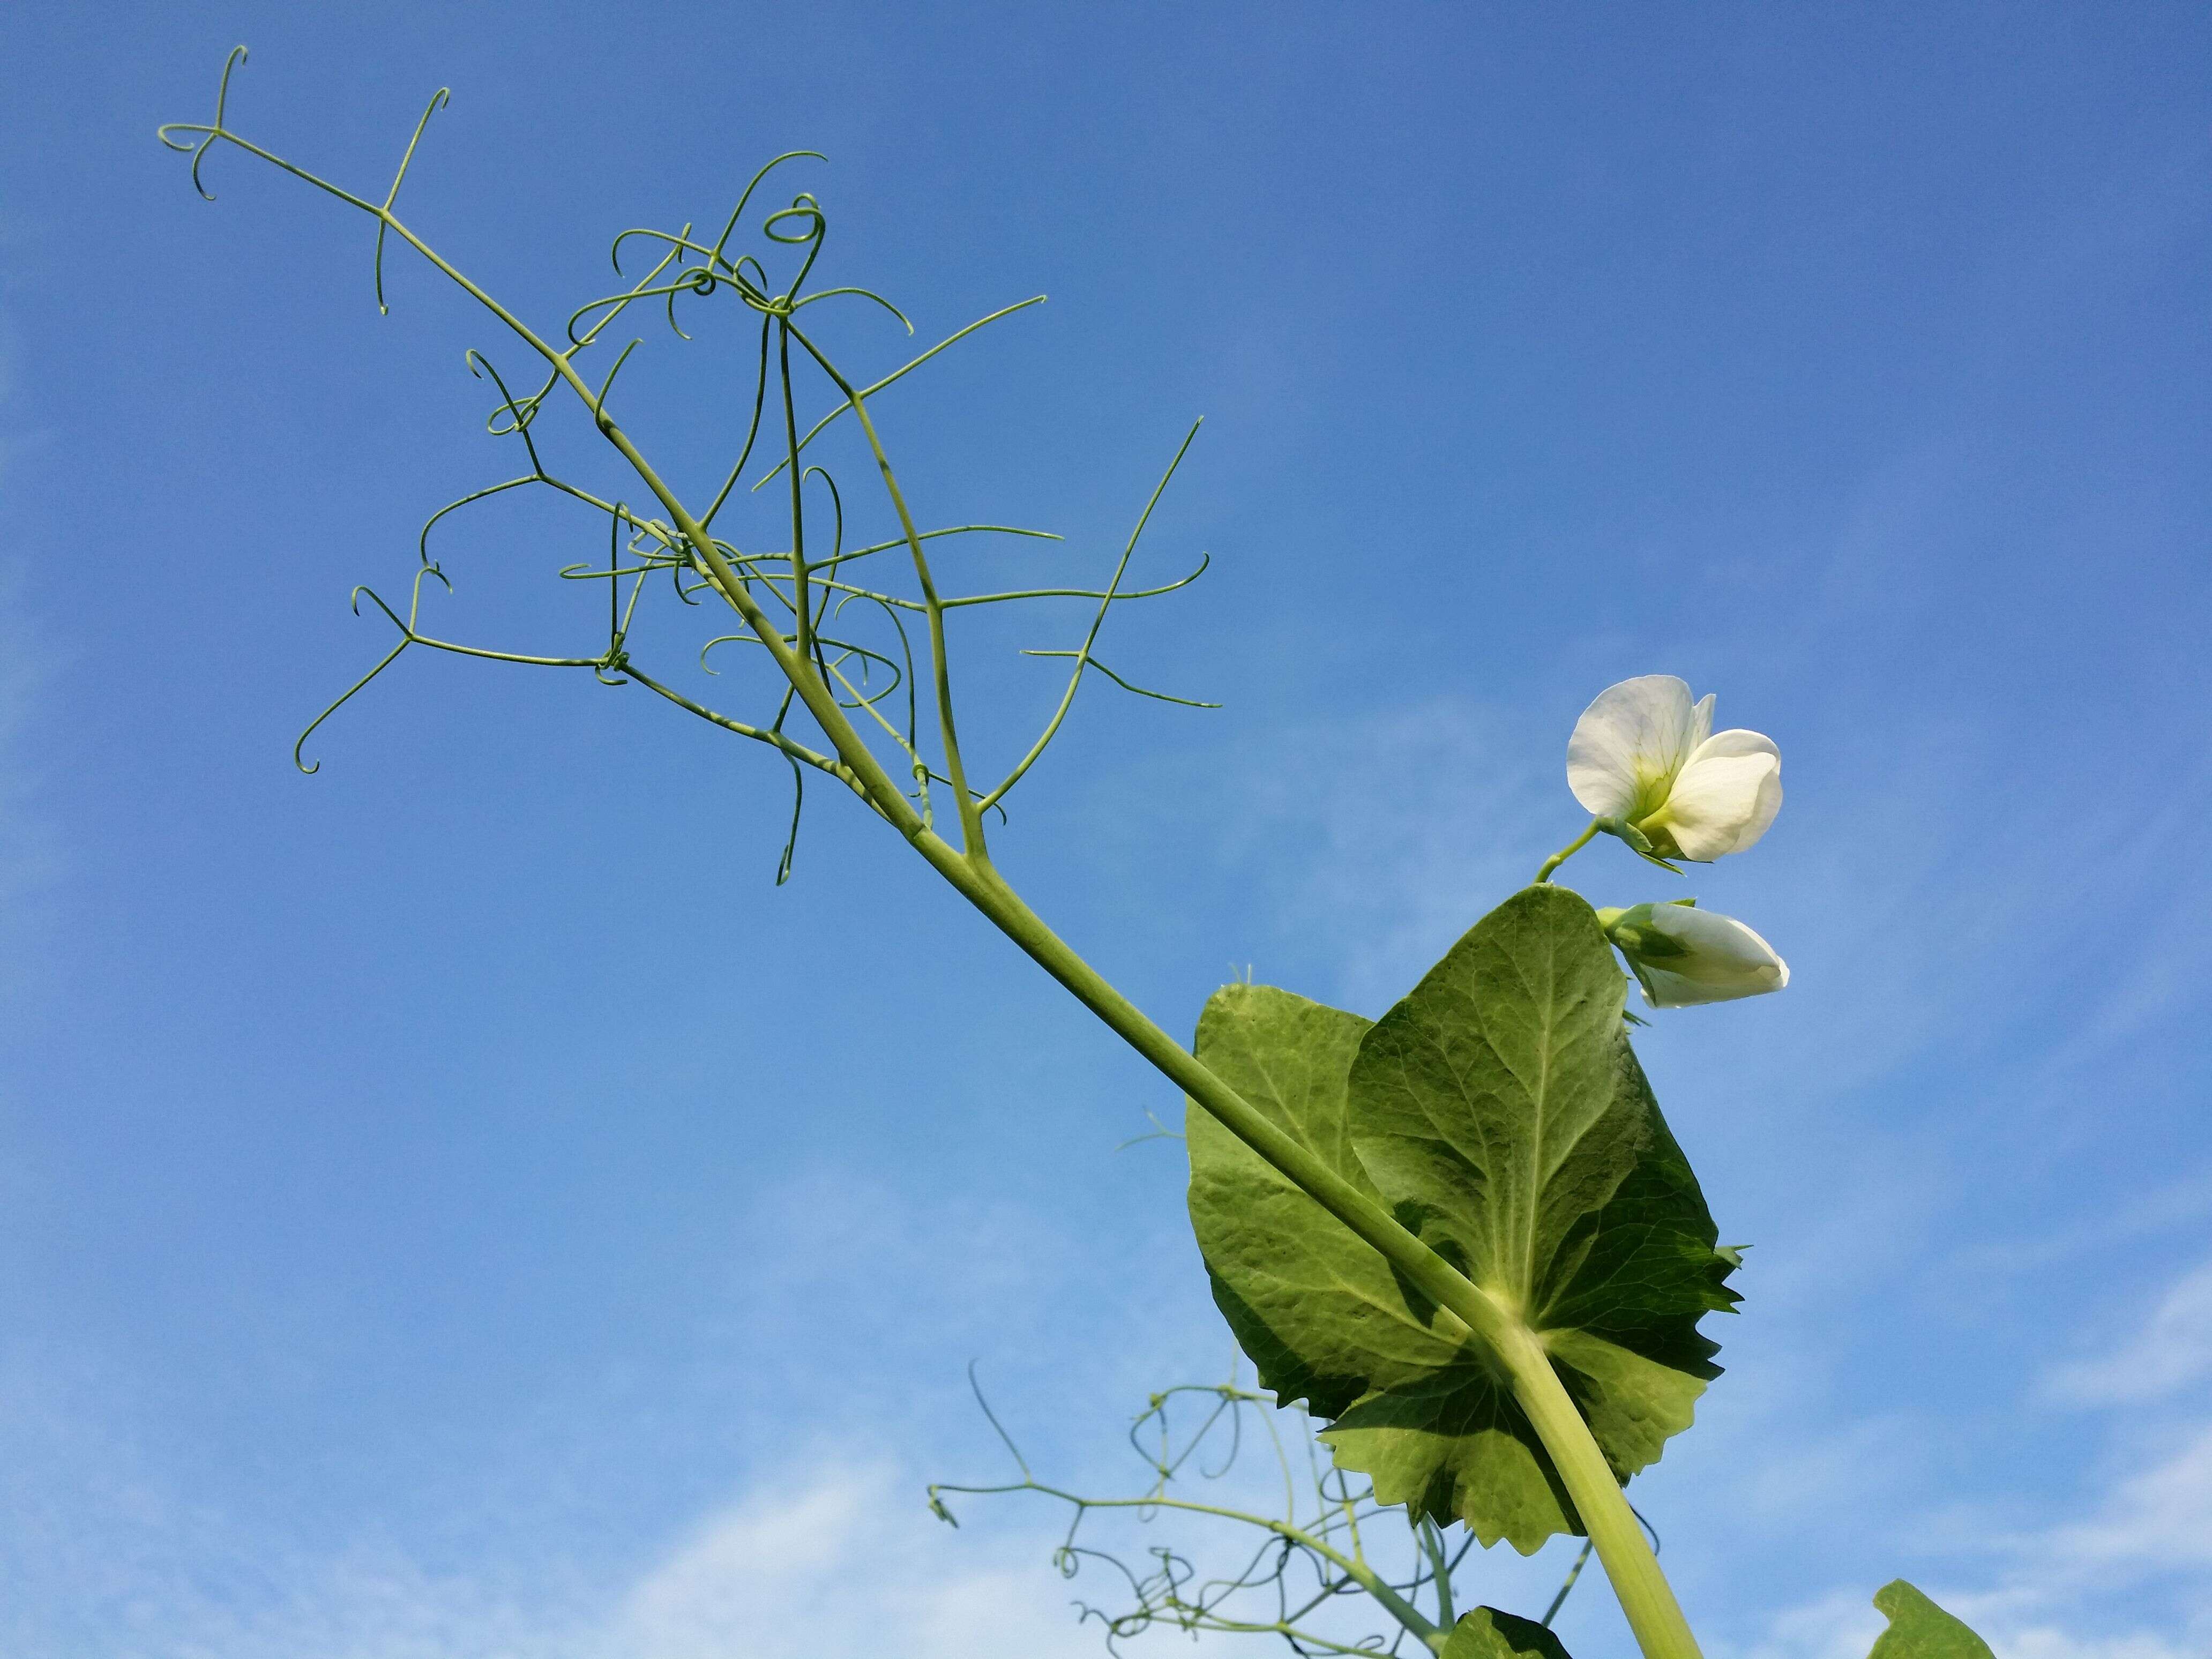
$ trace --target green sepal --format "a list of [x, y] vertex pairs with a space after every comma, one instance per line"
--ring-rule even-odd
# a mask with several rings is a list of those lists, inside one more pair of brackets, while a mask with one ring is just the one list
[[1682, 873], [1679, 867], [1668, 860], [1680, 856], [1670, 836], [1662, 830], [1661, 839], [1656, 842], [1637, 825], [1620, 817], [1601, 817], [1595, 820], [1595, 829], [1616, 836], [1640, 858], [1674, 874]]
[[1898, 1578], [1876, 1593], [1873, 1604], [1890, 1620], [1887, 1627], [1875, 1643], [1868, 1659], [1995, 1659], [1990, 1646], [1961, 1620], [1947, 1612], [1907, 1581]]
[[1650, 856], [1656, 849], [1647, 836], [1633, 823], [1620, 817], [1601, 817], [1595, 821], [1594, 827], [1600, 831], [1613, 835], [1623, 841], [1631, 849], [1642, 855]]
[[[1211, 1000], [1199, 1026], [1197, 1054], [1230, 1085], [1459, 1267], [1540, 1334], [1616, 1475], [1624, 1480], [1656, 1459], [1716, 1370], [1698, 1318], [1735, 1302], [1710, 1215], [1625, 1039], [1622, 980], [1589, 905], [1565, 889], [1529, 888], [1481, 921], [1380, 1024], [1268, 988], [1231, 985]], [[1398, 1280], [1385, 1261], [1194, 1104], [1188, 1111], [1192, 1219], [1223, 1311], [1267, 1387], [1334, 1421], [1323, 1436], [1341, 1468], [1369, 1475], [1380, 1499], [1530, 1553], [1553, 1534], [1581, 1528], [1550, 1462], [1488, 1350], [1455, 1318]]]
[[1690, 955], [1690, 946], [1650, 926], [1655, 906], [1648, 902], [1619, 911], [1598, 913], [1601, 928], [1610, 941], [1632, 957], [1656, 961]]
[[1529, 1620], [1487, 1607], [1480, 1607], [1466, 1613], [1455, 1624], [1438, 1655], [1438, 1659], [1571, 1659], [1556, 1636], [1547, 1626]]

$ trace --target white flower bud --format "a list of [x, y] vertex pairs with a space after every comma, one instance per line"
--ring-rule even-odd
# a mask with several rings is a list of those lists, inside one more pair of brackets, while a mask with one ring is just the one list
[[1681, 903], [1644, 904], [1626, 909], [1600, 909], [1597, 920], [1627, 961], [1650, 1006], [1659, 1008], [1685, 1006], [1742, 998], [1782, 989], [1789, 981], [1789, 968], [1763, 938], [1739, 921]]

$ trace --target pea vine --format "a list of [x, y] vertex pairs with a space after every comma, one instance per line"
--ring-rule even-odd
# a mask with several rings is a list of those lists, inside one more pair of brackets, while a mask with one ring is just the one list
[[[1124, 1575], [1133, 1606], [1098, 1613], [1110, 1644], [1157, 1625], [1272, 1636], [1305, 1653], [1394, 1651], [1410, 1642], [1449, 1659], [1564, 1653], [1543, 1618], [1457, 1604], [1452, 1571], [1474, 1544], [1530, 1552], [1562, 1533], [1586, 1540], [1647, 1659], [1696, 1659], [1699, 1649], [1624, 1487], [1685, 1428], [1717, 1370], [1703, 1318], [1735, 1305], [1735, 1267], [1632, 1050], [1629, 985], [1654, 1012], [1780, 990], [1788, 968], [1752, 927], [1675, 896], [1597, 908], [1555, 879], [1567, 860], [1604, 835], [1665, 873], [1751, 849], [1782, 805], [1778, 749], [1757, 732], [1711, 729], [1714, 702], [1666, 674], [1632, 678], [1599, 694], [1571, 734], [1566, 780], [1589, 823], [1374, 1023], [1270, 986], [1229, 985], [1207, 1002], [1190, 1046], [1176, 1042], [1060, 938], [999, 872], [987, 835], [1054, 743], [1086, 684], [1200, 708], [1210, 703], [1133, 684], [1100, 654], [1115, 607], [1180, 592], [1206, 564], [1144, 585], [1132, 574], [1147, 523], [1197, 434], [1189, 429], [1101, 577], [963, 592], [938, 568], [975, 537], [1047, 546], [1050, 532], [1008, 524], [920, 525], [871, 410], [941, 351], [1038, 301], [1006, 305], [880, 373], [848, 370], [814, 307], [836, 299], [908, 323], [891, 301], [860, 286], [814, 286], [830, 222], [813, 192], [755, 207], [770, 178], [818, 156], [792, 151], [762, 167], [711, 235], [694, 226], [624, 230], [611, 248], [620, 286], [537, 326], [441, 254], [396, 205], [443, 89], [429, 100], [381, 195], [352, 191], [246, 137], [229, 113], [240, 47], [225, 62], [211, 121], [162, 127], [199, 189], [218, 148], [258, 159], [372, 220], [378, 305], [387, 252], [404, 248], [442, 275], [494, 325], [498, 339], [466, 359], [492, 397], [486, 428], [520, 465], [428, 515], [398, 605], [364, 586], [353, 599], [394, 630], [386, 653], [302, 732], [295, 758], [331, 716], [416, 649], [579, 672], [633, 687], [771, 753], [788, 775], [793, 810], [775, 878], [793, 874], [810, 778], [854, 799], [1187, 1097], [1190, 1216], [1220, 1310], [1256, 1372], [1258, 1389], [1214, 1389], [1216, 1419], [1240, 1419], [1264, 1399], [1310, 1414], [1311, 1497], [1270, 1516], [1186, 1500], [1172, 1490], [1184, 1459], [1162, 1453], [1150, 1490], [1129, 1500], [1085, 1498], [1024, 1477], [1011, 1488], [1072, 1504], [1077, 1520], [1121, 1508], [1199, 1516], [1266, 1534], [1257, 1566], [1203, 1580], [1173, 1548]], [[441, 549], [462, 516], [516, 490], [550, 494], [578, 514], [577, 554], [560, 580], [605, 591], [604, 641], [534, 651], [459, 640], [427, 615], [455, 588]], [[672, 339], [717, 306], [754, 342], [750, 416], [726, 470], [696, 496], [681, 492], [632, 437], [621, 374], [646, 340], [623, 330], [655, 313]], [[980, 607], [1054, 615], [1072, 603], [1084, 614], [1026, 654], [1067, 665], [1060, 692], [1032, 740], [986, 772], [961, 742], [953, 619]], [[1891, 1621], [1874, 1659], [1989, 1659], [1978, 1638], [1901, 1580], [1875, 1597]], [[738, 489], [781, 494], [783, 545], [744, 545], [721, 526]], [[855, 430], [872, 509], [854, 502], [815, 445], [840, 426]], [[1345, 1638], [1314, 1622], [1350, 1598], [1383, 1622]], [[1394, 1569], [1368, 1553], [1387, 1522], [1408, 1553]], [[556, 460], [556, 410], [587, 453]], [[848, 510], [878, 518], [873, 538], [848, 537]], [[1173, 1393], [1143, 1419], [1164, 1432]], [[1070, 1529], [1062, 1567], [1089, 1551]]]

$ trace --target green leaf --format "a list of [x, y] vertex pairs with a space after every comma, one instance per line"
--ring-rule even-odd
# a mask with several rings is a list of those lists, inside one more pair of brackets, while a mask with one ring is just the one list
[[[1188, 1201], [1194, 1231], [1209, 1268], [1217, 1302], [1265, 1386], [1285, 1404], [1303, 1399], [1323, 1419], [1337, 1416], [1371, 1387], [1370, 1376], [1413, 1378], [1450, 1363], [1455, 1345], [1435, 1336], [1411, 1308], [1383, 1259], [1193, 1102], [1187, 1104], [1186, 1138], [1192, 1170]], [[1345, 1082], [1367, 1020], [1273, 988], [1234, 983], [1215, 993], [1201, 1015], [1194, 1051], [1225, 1083], [1372, 1197], [1377, 1196], [1346, 1140]]]
[[[1566, 889], [1532, 886], [1486, 916], [1363, 1040], [1348, 1081], [1351, 1136], [1359, 1159], [1401, 1220], [1540, 1336], [1618, 1478], [1625, 1479], [1659, 1457], [1666, 1438], [1688, 1426], [1717, 1347], [1697, 1331], [1699, 1317], [1736, 1299], [1723, 1284], [1729, 1269], [1694, 1177], [1660, 1114], [1621, 1024], [1626, 983], [1590, 907]], [[1535, 1513], [1528, 1475], [1495, 1447], [1470, 1445], [1449, 1401], [1431, 1390], [1417, 1398], [1401, 1390], [1355, 1406], [1328, 1435], [1340, 1465], [1370, 1474], [1382, 1501], [1421, 1503], [1434, 1515], [1443, 1483], [1455, 1483], [1452, 1507], [1481, 1534], [1494, 1526], [1525, 1551], [1577, 1523], [1563, 1501], [1555, 1516]]]
[[1990, 1648], [1975, 1632], [1907, 1582], [1899, 1578], [1876, 1593], [1873, 1603], [1891, 1622], [1870, 1650], [1869, 1659], [1994, 1659]]
[[1571, 1659], [1557, 1637], [1542, 1624], [1486, 1607], [1478, 1607], [1463, 1615], [1455, 1625], [1438, 1656], [1438, 1659]]
[[[1525, 1319], [1541, 1336], [1616, 1473], [1624, 1478], [1654, 1460], [1715, 1370], [1697, 1319], [1734, 1301], [1704, 1201], [1629, 1050], [1620, 1018], [1625, 983], [1589, 906], [1561, 889], [1528, 889], [1481, 921], [1380, 1024], [1267, 988], [1231, 986], [1214, 996], [1200, 1021], [1196, 1052], [1226, 1081]], [[1267, 1387], [1335, 1422], [1325, 1434], [1340, 1467], [1369, 1475], [1380, 1498], [1531, 1553], [1554, 1533], [1581, 1529], [1554, 1470], [1488, 1351], [1458, 1319], [1399, 1281], [1382, 1259], [1193, 1105], [1188, 1111], [1192, 1219], [1223, 1310]]]

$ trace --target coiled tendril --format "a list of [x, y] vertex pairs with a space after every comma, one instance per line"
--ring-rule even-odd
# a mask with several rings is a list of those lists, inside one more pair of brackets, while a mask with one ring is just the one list
[[[1128, 1431], [1128, 1443], [1145, 1468], [1142, 1486], [1109, 1498], [1083, 1494], [1039, 1480], [985, 1396], [971, 1364], [969, 1378], [979, 1407], [1016, 1465], [1020, 1479], [995, 1484], [933, 1483], [926, 1489], [930, 1510], [946, 1523], [959, 1524], [946, 1498], [1032, 1493], [1066, 1505], [1069, 1522], [1052, 1553], [1053, 1566], [1071, 1581], [1090, 1568], [1104, 1572], [1119, 1594], [1114, 1605], [1078, 1600], [1080, 1618], [1100, 1624], [1108, 1651], [1153, 1629], [1273, 1636], [1298, 1655], [1423, 1654], [1441, 1642], [1466, 1604], [1459, 1577], [1475, 1540], [1463, 1531], [1455, 1541], [1428, 1518], [1410, 1522], [1405, 1506], [1377, 1504], [1370, 1484], [1347, 1476], [1317, 1453], [1311, 1419], [1237, 1382], [1176, 1385], [1152, 1394]], [[1120, 1520], [1148, 1528], [1178, 1520], [1184, 1532], [1141, 1547], [1091, 1542], [1100, 1524]], [[1550, 1625], [1590, 1557], [1586, 1540], [1540, 1622]], [[1264, 1443], [1271, 1461], [1259, 1475], [1239, 1467], [1249, 1440]], [[1193, 1537], [1211, 1539], [1227, 1565], [1202, 1571]], [[1261, 1486], [1280, 1494], [1271, 1505], [1248, 1507]]]
[[[158, 130], [162, 143], [191, 157], [193, 187], [211, 201], [203, 167], [218, 143], [243, 150], [375, 220], [372, 272], [379, 312], [388, 312], [383, 268], [388, 243], [402, 242], [449, 279], [544, 366], [544, 379], [520, 392], [483, 349], [468, 350], [463, 366], [498, 393], [483, 428], [493, 440], [520, 441], [526, 469], [445, 502], [423, 522], [404, 616], [367, 585], [353, 590], [356, 614], [364, 597], [398, 630], [397, 643], [301, 731], [295, 763], [313, 774], [307, 738], [413, 647], [528, 666], [586, 670], [607, 685], [636, 684], [715, 726], [775, 749], [792, 771], [793, 812], [775, 867], [779, 884], [791, 874], [809, 771], [828, 773], [887, 817], [886, 797], [873, 793], [854, 742], [895, 750], [904, 797], [927, 828], [939, 792], [951, 791], [971, 852], [980, 852], [983, 813], [1006, 819], [1005, 799], [1058, 737], [1089, 671], [1138, 696], [1190, 707], [1218, 706], [1140, 687], [1099, 659], [1097, 641], [1114, 605], [1174, 593], [1205, 573], [1206, 557], [1181, 578], [1137, 586], [1127, 580], [1146, 526], [1197, 432], [1186, 435], [1102, 586], [1065, 580], [1003, 591], [940, 592], [930, 550], [976, 536], [1058, 542], [1052, 532], [987, 522], [918, 528], [869, 412], [871, 401], [953, 344], [1043, 300], [1035, 295], [979, 318], [864, 385], [846, 375], [798, 320], [807, 306], [838, 296], [871, 301], [912, 335], [913, 323], [884, 296], [857, 285], [807, 289], [825, 247], [830, 221], [817, 195], [803, 190], [757, 220], [758, 252], [734, 250], [756, 193], [777, 168], [824, 157], [811, 149], [779, 154], [754, 173], [711, 242], [681, 229], [630, 227], [613, 238], [609, 258], [618, 277], [631, 243], [646, 244], [654, 256], [633, 281], [578, 306], [549, 340], [449, 262], [396, 214], [396, 204], [434, 115], [451, 100], [441, 88], [422, 111], [380, 200], [354, 193], [249, 140], [228, 123], [231, 76], [248, 55], [240, 46], [224, 61], [212, 122], [170, 124]], [[545, 492], [602, 523], [606, 555], [558, 565], [561, 580], [606, 586], [604, 645], [539, 651], [489, 647], [447, 637], [423, 627], [424, 583], [454, 591], [446, 557], [433, 557], [430, 533], [471, 510], [522, 490]], [[609, 333], [635, 305], [655, 304], [675, 337], [696, 343], [678, 308], [733, 301], [760, 323], [750, 343], [750, 410], [705, 511], [689, 518], [638, 454], [614, 412], [618, 378], [645, 337], [611, 348]], [[956, 732], [946, 618], [963, 608], [1085, 603], [1090, 617], [1074, 647], [1035, 646], [1021, 654], [1073, 664], [1040, 733], [994, 786], [970, 784]], [[663, 501], [664, 512], [643, 514], [572, 463], [554, 464], [540, 425], [562, 387]], [[788, 477], [784, 548], [747, 550], [714, 530], [758, 449], [772, 380], [781, 408], [782, 451], [752, 479], [751, 490]], [[832, 467], [808, 459], [809, 451], [846, 415], [855, 416], [893, 520], [888, 536], [848, 549], [845, 500]], [[665, 654], [718, 678], [708, 655], [732, 644], [752, 645], [746, 682], [772, 706], [747, 719], [714, 708], [647, 662]], [[684, 642], [682, 616], [714, 596], [739, 613], [738, 629]], [[808, 550], [816, 491], [827, 512], [828, 553]], [[906, 552], [911, 584], [892, 582], [877, 558], [896, 550]], [[802, 428], [798, 404], [820, 384], [830, 403]], [[644, 604], [649, 583], [665, 573], [674, 611]], [[580, 366], [591, 353], [613, 349], [603, 370], [587, 380]], [[828, 708], [849, 712], [860, 722], [838, 732]]]

